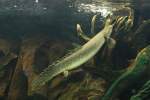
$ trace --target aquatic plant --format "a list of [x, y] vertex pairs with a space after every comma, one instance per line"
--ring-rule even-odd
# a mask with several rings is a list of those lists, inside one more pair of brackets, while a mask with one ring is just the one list
[[139, 91], [139, 92], [131, 97], [130, 100], [145, 100], [145, 97], [146, 99], [149, 95], [150, 97], [150, 80], [148, 80]]
[[124, 90], [125, 89], [132, 85], [140, 80], [142, 76], [146, 74], [146, 71], [147, 73], [150, 65], [150, 46], [148, 46], [142, 50], [137, 56], [134, 62], [126, 71], [127, 72], [122, 73], [122, 75], [115, 80], [107, 91], [102, 99], [103, 100], [113, 100], [119, 96]]

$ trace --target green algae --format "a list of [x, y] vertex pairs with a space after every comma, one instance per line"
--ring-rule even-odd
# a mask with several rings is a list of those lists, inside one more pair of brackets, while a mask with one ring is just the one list
[[148, 70], [147, 70], [150, 64], [150, 46], [148, 46], [145, 48], [140, 52], [139, 53], [136, 58], [133, 64], [128, 69], [126, 72], [122, 73], [122, 75], [115, 80], [107, 91], [102, 99], [103, 100], [113, 100], [122, 93], [122, 91], [132, 85], [134, 84], [132, 83], [138, 82], [143, 74], [147, 73]]

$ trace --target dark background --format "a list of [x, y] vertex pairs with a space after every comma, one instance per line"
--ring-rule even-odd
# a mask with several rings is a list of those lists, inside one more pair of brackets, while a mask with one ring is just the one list
[[[73, 5], [77, 2], [92, 2], [97, 0], [39, 0], [39, 3], [36, 3], [35, 0], [0, 0], [0, 36], [4, 36], [19, 37], [19, 38], [24, 36], [25, 35], [35, 35], [40, 33], [41, 34], [47, 34], [51, 37], [67, 38], [71, 40], [73, 39], [75, 34], [76, 34], [76, 24], [79, 23], [84, 23], [87, 28], [86, 31], [88, 31], [89, 21], [91, 17], [93, 14], [80, 13], [76, 12], [78, 10], [74, 7], [71, 8], [68, 6]], [[132, 4], [139, 12], [144, 18], [149, 18], [150, 5], [150, 1], [148, 0], [108, 0], [106, 1], [113, 2], [111, 1], [118, 3], [118, 4], [124, 2], [131, 2]]]

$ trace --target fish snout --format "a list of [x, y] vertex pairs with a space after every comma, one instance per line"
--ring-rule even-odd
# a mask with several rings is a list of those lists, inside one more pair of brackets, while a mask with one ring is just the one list
[[116, 18], [114, 22], [114, 32], [126, 31], [130, 31], [133, 25], [133, 21], [130, 16], [123, 16], [125, 17], [122, 16], [118, 17], [120, 16], [116, 17]]

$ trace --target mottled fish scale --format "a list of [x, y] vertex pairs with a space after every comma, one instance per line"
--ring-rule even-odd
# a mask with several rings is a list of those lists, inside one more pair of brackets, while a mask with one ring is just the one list
[[111, 25], [111, 21], [109, 18], [106, 22], [104, 29], [101, 31], [89, 41], [78, 50], [70, 55], [66, 57], [57, 63], [54, 64], [49, 66], [41, 73], [40, 74], [34, 81], [33, 79], [32, 88], [33, 91], [39, 88], [54, 77], [59, 74], [65, 71], [71, 70], [78, 67], [89, 60], [90, 59], [96, 54], [103, 45], [105, 41], [105, 36], [110, 37], [112, 31], [113, 25]]

